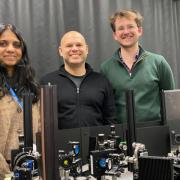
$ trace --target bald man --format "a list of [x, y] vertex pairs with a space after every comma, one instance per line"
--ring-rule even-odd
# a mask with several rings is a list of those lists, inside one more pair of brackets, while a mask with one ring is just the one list
[[58, 125], [59, 129], [76, 128], [82, 127], [104, 125], [113, 124], [115, 121], [115, 111], [114, 96], [112, 88], [110, 83], [104, 76], [99, 73], [94, 71], [91, 67], [86, 61], [88, 53], [88, 46], [84, 37], [79, 32], [75, 31], [70, 31], [65, 33], [60, 41], [59, 52], [60, 55], [63, 59], [64, 64], [56, 71], [48, 74], [44, 76], [41, 80], [41, 84], [48, 84], [49, 82], [53, 85], [57, 85], [58, 99]]

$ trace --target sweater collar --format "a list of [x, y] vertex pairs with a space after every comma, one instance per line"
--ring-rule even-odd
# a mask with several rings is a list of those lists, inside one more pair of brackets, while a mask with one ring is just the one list
[[[59, 74], [63, 75], [67, 75], [67, 73], [64, 67], [64, 64], [62, 64], [59, 69]], [[86, 73], [86, 75], [93, 71], [92, 67], [87, 63], [85, 63]]]
[[[113, 57], [119, 61], [123, 61], [122, 57], [121, 56], [121, 50], [122, 49], [118, 48], [113, 55]], [[137, 55], [136, 56], [136, 60], [138, 60], [140, 56], [144, 53], [145, 53], [145, 51], [140, 45], [139, 47], [139, 51]]]

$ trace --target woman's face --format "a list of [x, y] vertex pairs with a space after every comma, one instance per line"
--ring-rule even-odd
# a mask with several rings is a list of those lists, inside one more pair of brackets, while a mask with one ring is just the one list
[[0, 64], [2, 64], [7, 68], [11, 68], [13, 67], [21, 60], [22, 56], [22, 47], [21, 43], [17, 37], [11, 30], [7, 29], [0, 35]]

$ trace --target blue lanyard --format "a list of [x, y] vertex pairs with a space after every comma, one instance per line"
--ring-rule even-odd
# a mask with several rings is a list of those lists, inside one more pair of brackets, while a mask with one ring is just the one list
[[9, 92], [12, 96], [12, 97], [18, 104], [23, 111], [23, 104], [21, 100], [20, 100], [14, 91], [9, 85], [7, 82], [5, 84]]

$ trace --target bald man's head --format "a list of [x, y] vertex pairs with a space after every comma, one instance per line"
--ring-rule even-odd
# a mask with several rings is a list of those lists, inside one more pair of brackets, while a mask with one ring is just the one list
[[85, 38], [82, 35], [82, 34], [76, 31], [70, 31], [66, 33], [65, 33], [62, 38], [60, 42], [59, 53], [61, 57], [62, 55], [64, 62], [64, 64], [72, 67], [82, 65], [84, 66], [87, 58], [88, 50], [88, 46], [87, 46]]
[[61, 39], [60, 42], [60, 46], [62, 46], [63, 42], [67, 39], [71, 37], [73, 38], [74, 36], [74, 38], [78, 37], [79, 38], [83, 41], [84, 41], [85, 44], [87, 44], [85, 39], [82, 34], [76, 31], [70, 31], [66, 33], [65, 33]]

